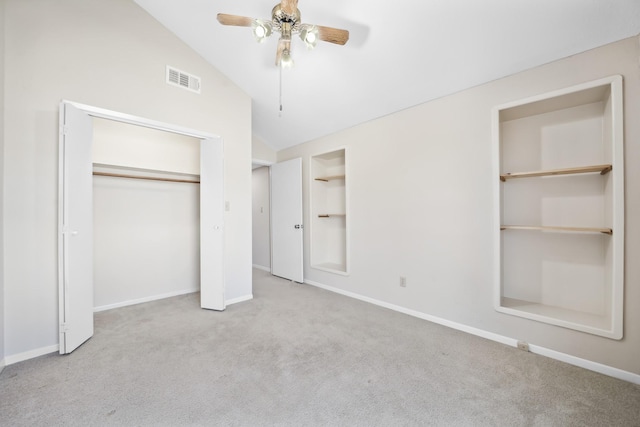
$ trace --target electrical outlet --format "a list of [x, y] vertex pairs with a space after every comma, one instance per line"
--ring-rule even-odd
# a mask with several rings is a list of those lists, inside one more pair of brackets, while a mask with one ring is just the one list
[[406, 281], [406, 277], [402, 276], [400, 276], [399, 282], [399, 286], [401, 287], [405, 287], [407, 286]]
[[529, 346], [527, 342], [522, 341], [518, 341], [517, 344], [517, 348], [524, 351], [529, 352]]

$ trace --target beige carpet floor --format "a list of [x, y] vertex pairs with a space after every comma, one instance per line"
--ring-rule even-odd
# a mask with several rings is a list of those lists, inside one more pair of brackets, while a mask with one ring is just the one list
[[197, 293], [95, 314], [95, 336], [69, 356], [51, 354], [6, 367], [0, 376], [0, 426], [189, 426], [430, 426], [640, 426], [640, 386], [618, 380], [306, 285], [295, 284], [254, 269], [254, 300], [230, 306], [225, 312], [201, 311]]

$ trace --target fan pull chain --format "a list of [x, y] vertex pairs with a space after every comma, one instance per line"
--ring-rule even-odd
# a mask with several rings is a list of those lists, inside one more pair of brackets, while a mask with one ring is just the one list
[[280, 66], [279, 69], [279, 117], [282, 117], [283, 106], [282, 103], [282, 66]]

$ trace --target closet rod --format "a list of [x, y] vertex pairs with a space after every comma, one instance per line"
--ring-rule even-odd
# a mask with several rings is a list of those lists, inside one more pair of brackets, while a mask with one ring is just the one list
[[189, 183], [193, 183], [198, 184], [201, 182], [198, 180], [192, 180], [180, 179], [166, 178], [156, 177], [140, 176], [123, 174], [119, 174], [93, 171], [93, 176], [103, 176], [110, 177], [125, 178], [138, 179], [160, 181], [170, 182]]

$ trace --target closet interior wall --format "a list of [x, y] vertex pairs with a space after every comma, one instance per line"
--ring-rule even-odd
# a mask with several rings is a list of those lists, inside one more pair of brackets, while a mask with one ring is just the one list
[[94, 118], [94, 140], [93, 151], [94, 173], [93, 185], [94, 193], [94, 310], [102, 310], [169, 296], [198, 291], [200, 286], [199, 241], [199, 139], [112, 121]]

